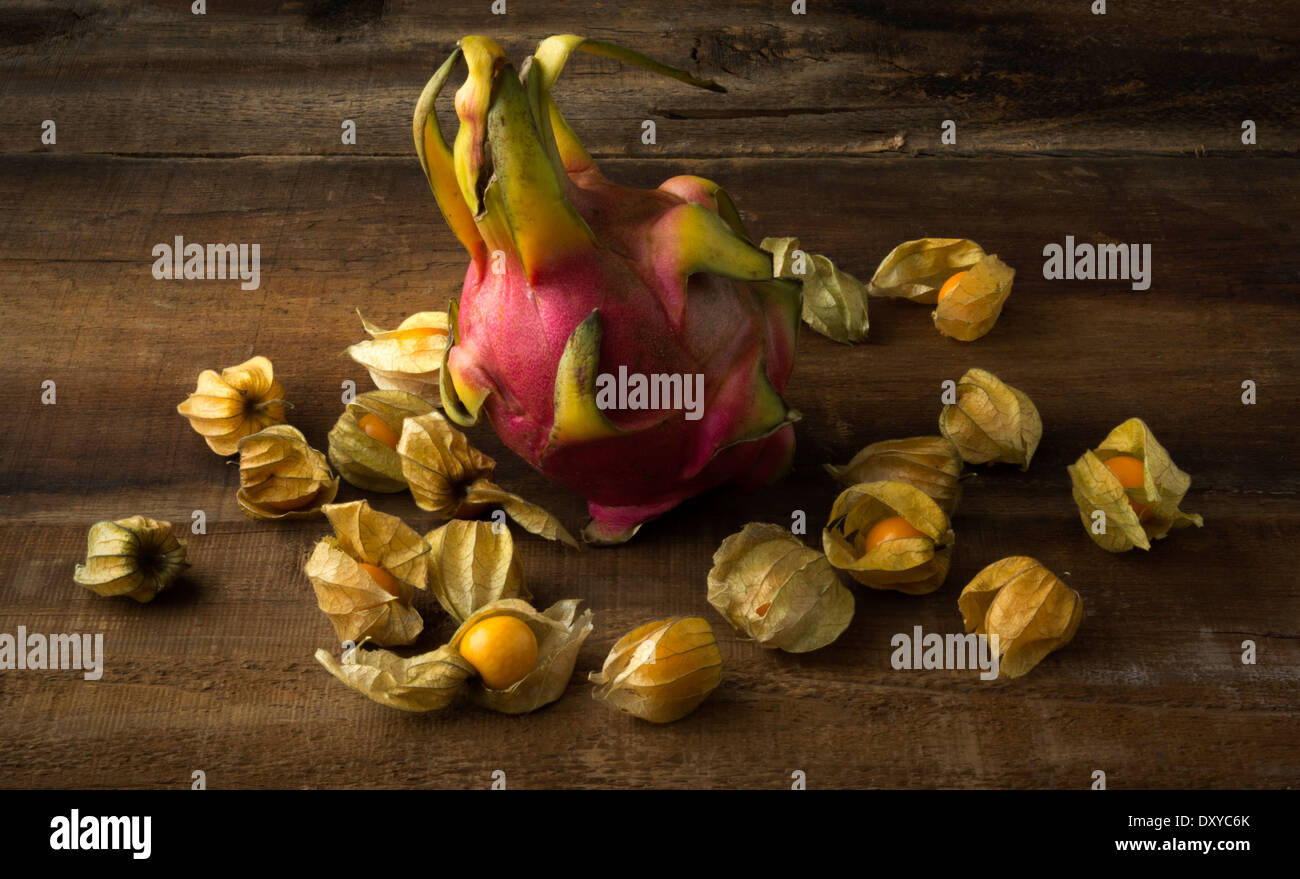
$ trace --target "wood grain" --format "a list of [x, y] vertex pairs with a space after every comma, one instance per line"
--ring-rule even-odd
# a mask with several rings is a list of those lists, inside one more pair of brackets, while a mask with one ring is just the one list
[[[0, 631], [104, 632], [105, 678], [85, 683], [75, 671], [0, 671], [0, 787], [184, 787], [199, 768], [213, 787], [486, 787], [501, 768], [513, 787], [787, 787], [796, 768], [816, 787], [1087, 787], [1096, 768], [1119, 787], [1287, 787], [1300, 783], [1300, 620], [1292, 561], [1300, 533], [1300, 473], [1294, 463], [1298, 363], [1294, 4], [1113, 3], [1106, 19], [1030, 3], [872, 4], [871, 14], [840, 3], [795, 22], [782, 4], [515, 4], [503, 23], [465, 3], [446, 13], [420, 3], [283, 3], [274, 13], [226, 2], [197, 22], [177, 5], [7, 3], [0, 11], [0, 90], [10, 111], [0, 123], [0, 323], [7, 370], [0, 397], [10, 428], [0, 434]], [[460, 33], [491, 30], [519, 55], [543, 35], [571, 29], [617, 39], [726, 82], [729, 95], [697, 94], [597, 59], [574, 60], [559, 101], [612, 178], [642, 187], [690, 171], [726, 185], [756, 235], [792, 235], [864, 278], [895, 243], [925, 234], [973, 237], [1019, 270], [1014, 292], [994, 332], [968, 346], [939, 337], [924, 306], [873, 301], [870, 342], [847, 349], [805, 330], [787, 399], [803, 413], [794, 475], [763, 494], [718, 491], [685, 504], [620, 549], [578, 552], [521, 539], [524, 563], [539, 604], [577, 595], [594, 607], [597, 622], [564, 700], [527, 718], [508, 718], [472, 708], [413, 717], [375, 705], [338, 684], [311, 657], [334, 640], [300, 567], [324, 522], [252, 523], [235, 506], [236, 468], [211, 454], [175, 411], [200, 370], [269, 355], [295, 407], [291, 418], [319, 448], [340, 409], [340, 383], [366, 375], [339, 352], [361, 335], [356, 308], [381, 324], [444, 303], [458, 290], [466, 259], [438, 216], [408, 143], [410, 106], [429, 71]], [[1041, 409], [1047, 432], [1029, 472], [981, 468], [966, 484], [951, 575], [939, 593], [918, 598], [859, 590], [856, 620], [836, 644], [805, 657], [768, 653], [742, 641], [705, 602], [705, 576], [716, 544], [749, 520], [785, 521], [806, 510], [814, 544], [837, 489], [821, 468], [878, 439], [934, 432], [940, 383], [975, 365], [1025, 390]], [[1019, 681], [980, 682], [972, 673], [893, 671], [889, 659], [894, 632], [958, 630], [957, 591], [983, 565], [1009, 554], [1035, 555], [1083, 595], [1087, 616], [1076, 640]], [[1065, 466], [1129, 415], [1144, 417], [1194, 483], [1184, 506], [1207, 521], [1141, 552], [1110, 556], [1087, 540], [1071, 500]], [[668, 614], [702, 614], [714, 624], [724, 651], [724, 684], [696, 714], [662, 729], [619, 716], [591, 700], [585, 676], [626, 629]], [[97, 598], [71, 582], [91, 522], [139, 513], [185, 523], [196, 508], [207, 513], [208, 533], [190, 536], [191, 574], [151, 606]], [[1122, 282], [1044, 281], [1042, 247], [1065, 239], [1152, 243], [1155, 282], [1143, 293]], [[262, 286], [153, 280], [151, 247], [174, 238], [261, 243]], [[500, 463], [499, 481], [578, 526], [582, 500], [531, 471], [483, 427], [471, 437]], [[369, 497], [423, 530], [435, 523], [405, 496]], [[422, 595], [431, 647], [451, 628]], [[659, 119], [660, 144], [643, 148], [636, 138], [641, 118]], [[958, 118], [959, 148], [937, 145], [940, 119]], [[58, 146], [39, 147], [40, 119], [59, 119]], [[359, 119], [358, 147], [338, 143], [339, 119]], [[1240, 145], [1240, 119], [1259, 121], [1260, 147]], [[57, 381], [58, 404], [40, 405], [43, 380]], [[1258, 643], [1257, 665], [1239, 662], [1244, 639]], [[1241, 405], [1244, 379], [1258, 383], [1258, 404]]]
[[[1300, 3], [1239, 0], [1228, 6], [1172, 0], [1128, 0], [1092, 16], [1089, 2], [1043, 4], [1032, 0], [920, 2], [817, 2], [809, 15], [795, 16], [783, 2], [613, 4], [573, 0], [511, 3], [508, 16], [489, 15], [490, 0], [450, 4], [402, 0], [284, 2], [268, 13], [265, 3], [233, 0], [196, 17], [181, 3], [72, 2], [53, 10], [42, 0], [18, 0], [0, 8], [0, 91], [8, 111], [0, 122], [0, 141], [15, 151], [40, 151], [40, 121], [53, 117], [60, 126], [59, 151], [146, 155], [374, 154], [410, 157], [410, 112], [425, 80], [464, 33], [489, 32], [520, 60], [543, 36], [568, 32], [616, 40], [719, 81], [730, 90], [726, 96], [695, 91], [603, 58], [574, 57], [557, 91], [565, 111], [594, 155], [722, 156], [753, 155], [868, 155], [884, 151], [969, 154], [1241, 152], [1240, 122], [1252, 118], [1260, 127], [1259, 150], [1294, 153], [1299, 138], [1294, 70]], [[958, 122], [958, 146], [939, 146], [940, 123], [946, 118]], [[648, 117], [659, 123], [659, 144], [641, 145], [639, 125]], [[359, 124], [357, 146], [340, 143], [340, 123], [349, 117]]]

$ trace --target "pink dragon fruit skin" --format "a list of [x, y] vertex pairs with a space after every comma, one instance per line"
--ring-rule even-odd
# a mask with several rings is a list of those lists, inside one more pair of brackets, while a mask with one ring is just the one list
[[[674, 177], [650, 192], [623, 187], [606, 180], [560, 115], [549, 92], [571, 52], [578, 49], [627, 61], [694, 85], [721, 90], [618, 46], [569, 35], [544, 40], [518, 75], [493, 40], [467, 36], [430, 81], [417, 106], [414, 124], [417, 149], [444, 217], [472, 256], [460, 299], [449, 309], [454, 335], [440, 374], [443, 409], [459, 425], [473, 424], [484, 410], [502, 441], [539, 471], [584, 495], [592, 517], [583, 535], [594, 544], [619, 543], [631, 537], [643, 522], [712, 487], [731, 481], [757, 486], [783, 475], [793, 455], [795, 414], [780, 397], [792, 368], [800, 309], [799, 285], [773, 278], [771, 256], [753, 245], [730, 198], [716, 185], [699, 177]], [[596, 403], [596, 376], [625, 367], [628, 374], [703, 376], [703, 417], [691, 421], [681, 409], [600, 408]], [[469, 72], [455, 99], [461, 124], [453, 152], [442, 139], [433, 103], [459, 57]]]

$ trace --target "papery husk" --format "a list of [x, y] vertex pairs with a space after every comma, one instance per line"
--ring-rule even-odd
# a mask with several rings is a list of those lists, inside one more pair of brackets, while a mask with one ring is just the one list
[[[291, 425], [275, 425], [245, 438], [238, 443], [241, 488], [237, 494], [237, 502], [244, 513], [254, 520], [292, 519], [320, 516], [323, 505], [334, 502], [340, 479], [330, 470], [324, 454], [310, 447], [302, 433]], [[291, 509], [278, 509], [271, 504], [292, 504], [299, 504]]]
[[1019, 465], [1023, 471], [1027, 469], [1041, 439], [1043, 427], [1038, 411], [1028, 396], [985, 370], [973, 368], [966, 371], [956, 386], [957, 403], [943, 406], [939, 419], [940, 432], [956, 446], [965, 462], [975, 464], [1002, 462]]
[[1015, 270], [1005, 264], [995, 255], [987, 255], [974, 265], [949, 293], [937, 304], [932, 316], [936, 327], [942, 334], [963, 341], [974, 341], [987, 334], [994, 326], [1011, 291]]
[[868, 445], [860, 451], [844, 466], [824, 465], [827, 472], [842, 485], [847, 486], [865, 482], [889, 481], [902, 482], [920, 489], [937, 502], [949, 518], [953, 517], [961, 496], [960, 476], [963, 468], [962, 458], [956, 446], [948, 439], [938, 436], [919, 436], [904, 439], [886, 440]]
[[924, 238], [904, 242], [893, 249], [880, 263], [867, 287], [869, 295], [875, 297], [904, 298], [918, 303], [934, 305], [937, 301], [939, 289], [948, 278], [961, 271], [969, 270], [985, 257], [985, 252], [978, 244], [967, 239], [949, 238]]
[[403, 475], [418, 506], [444, 519], [475, 516], [488, 507], [499, 507], [512, 519], [527, 531], [550, 540], [558, 540], [576, 549], [578, 543], [556, 518], [543, 509], [504, 489], [492, 482], [496, 462], [472, 446], [467, 437], [437, 411], [406, 420], [397, 448]]
[[489, 617], [503, 615], [515, 617], [529, 626], [538, 640], [538, 658], [534, 669], [518, 682], [505, 690], [491, 690], [480, 682], [469, 684], [468, 693], [471, 700], [489, 709], [507, 714], [521, 714], [533, 711], [559, 699], [569, 684], [580, 648], [592, 629], [592, 612], [588, 609], [580, 615], [576, 612], [581, 600], [571, 599], [559, 601], [543, 612], [538, 612], [528, 602], [517, 599], [504, 599], [489, 603], [468, 616], [456, 630], [448, 646], [458, 651], [463, 638], [475, 624]]
[[[423, 628], [422, 618], [412, 605], [414, 588], [426, 588], [429, 546], [417, 533], [397, 518], [372, 509], [365, 500], [343, 504], [330, 504], [322, 508], [336, 535], [323, 538], [317, 543], [304, 568], [316, 592], [319, 608], [330, 617], [340, 641], [358, 643], [367, 638], [379, 645], [391, 646], [411, 644]], [[396, 597], [383, 588], [358, 564], [362, 562], [380, 567], [399, 582], [399, 593]]]
[[445, 611], [459, 624], [476, 611], [490, 603], [504, 599], [532, 600], [509, 528], [492, 522], [459, 520], [454, 519], [424, 536], [429, 546], [429, 588]]
[[589, 673], [589, 680], [597, 685], [593, 697], [644, 720], [659, 723], [675, 721], [694, 711], [720, 684], [722, 659], [713, 631], [705, 619], [694, 617], [659, 620], [644, 624], [625, 635], [613, 646], [600, 672]]
[[[373, 339], [351, 345], [346, 350], [349, 356], [368, 370], [373, 382], [379, 389], [398, 390], [414, 394], [436, 405], [440, 405], [439, 376], [444, 352], [450, 341], [447, 312], [418, 312], [405, 319], [394, 330], [385, 330], [372, 324], [359, 314], [365, 330]], [[397, 339], [400, 332], [418, 328], [431, 328], [441, 332], [417, 339]]]
[[[1087, 533], [1100, 546], [1112, 552], [1121, 552], [1137, 547], [1149, 551], [1151, 541], [1165, 538], [1171, 529], [1192, 526], [1203, 527], [1201, 515], [1185, 513], [1178, 508], [1190, 486], [1190, 476], [1179, 469], [1142, 420], [1131, 418], [1113, 429], [1095, 452], [1090, 450], [1068, 468], [1072, 483], [1072, 493]], [[1144, 463], [1144, 486], [1125, 490], [1119, 480], [1105, 465], [1105, 460], [1122, 455], [1134, 457]], [[1100, 508], [1106, 515], [1106, 534], [1095, 534], [1092, 529], [1092, 513]], [[1144, 523], [1129, 503], [1130, 499], [1145, 506], [1150, 513]]]
[[1016, 556], [994, 562], [978, 573], [962, 591], [958, 601], [967, 632], [979, 635], [998, 635], [999, 673], [1011, 678], [1020, 677], [1037, 665], [1047, 654], [1067, 644], [1074, 636], [1083, 617], [1082, 601], [1079, 595], [1032, 557]]
[[318, 649], [314, 656], [329, 672], [349, 686], [378, 703], [409, 712], [426, 712], [444, 709], [467, 691], [467, 682], [474, 674], [474, 669], [449, 644], [432, 651], [407, 658], [400, 657], [386, 650], [363, 650], [359, 648], [344, 653], [344, 662], [337, 661], [327, 650]]
[[869, 327], [866, 288], [859, 280], [838, 269], [825, 255], [806, 253], [803, 275], [794, 272], [793, 259], [800, 246], [797, 238], [763, 238], [759, 248], [773, 255], [773, 272], [776, 277], [802, 282], [802, 319], [817, 332], [838, 342], [850, 345], [867, 339]]
[[495, 461], [472, 446], [467, 437], [438, 412], [431, 412], [409, 420], [404, 424], [397, 447], [398, 459], [404, 477], [418, 506], [444, 519], [454, 518], [465, 503], [466, 489], [478, 480], [490, 480], [495, 470]]
[[[901, 482], [882, 481], [851, 486], [839, 495], [833, 505], [828, 525], [823, 531], [823, 546], [831, 566], [848, 572], [858, 582], [875, 589], [892, 590], [912, 595], [928, 594], [941, 586], [948, 572], [954, 535], [947, 516], [935, 501], [918, 488]], [[899, 515], [923, 535], [886, 541], [864, 553], [865, 535], [877, 522]]]
[[400, 390], [381, 390], [359, 394], [347, 407], [329, 433], [328, 457], [330, 461], [344, 480], [361, 489], [386, 493], [399, 492], [407, 488], [399, 456], [395, 449], [366, 434], [359, 425], [359, 420], [367, 414], [375, 415], [397, 434], [401, 434], [404, 420], [432, 412], [435, 407], [423, 398]]
[[272, 362], [264, 356], [256, 356], [238, 365], [223, 369], [220, 374], [210, 369], [200, 372], [196, 389], [177, 407], [177, 411], [188, 419], [194, 430], [203, 436], [208, 446], [219, 455], [234, 455], [238, 450], [238, 443], [244, 437], [285, 421], [284, 393], [280, 383], [274, 380]]
[[823, 553], [807, 547], [785, 528], [765, 523], [748, 523], [743, 530], [726, 538], [713, 555], [713, 566], [708, 575], [708, 600], [733, 626], [763, 647], [795, 653], [809, 652], [830, 644], [847, 628], [854, 615], [854, 599]]
[[170, 522], [135, 515], [121, 520], [98, 522], [89, 529], [86, 563], [77, 565], [74, 572], [74, 581], [102, 596], [127, 596], [140, 603], [149, 603], [160, 592], [169, 587], [188, 565], [186, 561], [186, 545], [175, 536]]

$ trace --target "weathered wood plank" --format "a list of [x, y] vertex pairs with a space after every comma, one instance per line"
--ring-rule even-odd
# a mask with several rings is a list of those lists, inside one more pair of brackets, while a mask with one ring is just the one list
[[[1293, 2], [1190, 3], [1156, 0], [1112, 4], [1104, 17], [1090, 14], [1089, 3], [983, 2], [810, 3], [809, 14], [796, 16], [781, 2], [606, 4], [574, 0], [510, 4], [508, 16], [492, 16], [489, 1], [457, 4], [292, 2], [268, 11], [261, 3], [221, 3], [204, 16], [190, 15], [185, 4], [44, 3], [27, 0], [0, 9], [0, 94], [7, 111], [0, 123], [0, 152], [41, 151], [41, 120], [56, 119], [59, 152], [158, 155], [410, 154], [410, 113], [424, 81], [463, 33], [496, 34], [519, 62], [546, 33], [576, 32], [618, 41], [722, 82], [731, 92], [724, 96], [701, 93], [602, 58], [575, 57], [559, 89], [561, 105], [594, 154], [601, 156], [867, 155], [897, 151], [972, 155], [1094, 152], [1179, 154], [1206, 150], [1236, 155], [1253, 150], [1294, 153], [1296, 142], [1297, 5]], [[1259, 124], [1258, 146], [1244, 148], [1239, 137], [1244, 118]], [[949, 118], [959, 125], [956, 146], [940, 144], [940, 124]], [[348, 118], [359, 124], [356, 146], [340, 143], [340, 123]], [[641, 121], [657, 120], [658, 144], [641, 144]]]

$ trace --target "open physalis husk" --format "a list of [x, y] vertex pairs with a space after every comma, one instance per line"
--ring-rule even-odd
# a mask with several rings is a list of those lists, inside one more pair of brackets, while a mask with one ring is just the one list
[[980, 571], [962, 591], [958, 601], [967, 633], [997, 637], [997, 650], [1001, 658], [999, 673], [1015, 679], [1028, 672], [1049, 653], [1063, 646], [1073, 638], [1083, 617], [1082, 601], [1078, 593], [1066, 585], [1037, 561], [1029, 557], [1017, 556], [997, 561]]
[[340, 480], [330, 470], [324, 454], [310, 447], [302, 433], [290, 425], [275, 425], [239, 441], [241, 487], [237, 494], [237, 501], [243, 513], [256, 520], [310, 517], [320, 515], [322, 505], [333, 502]]
[[972, 368], [960, 378], [956, 388], [957, 403], [943, 406], [939, 419], [940, 432], [956, 446], [965, 462], [973, 464], [1001, 462], [1016, 464], [1026, 471], [1041, 439], [1043, 427], [1038, 411], [1028, 396], [1021, 391], [1006, 384], [988, 371]]
[[960, 477], [963, 466], [961, 455], [953, 442], [938, 436], [921, 436], [874, 443], [862, 449], [845, 466], [825, 465], [825, 469], [842, 485], [849, 486], [859, 483], [883, 481], [903, 482], [918, 488], [934, 499], [949, 517], [953, 517], [961, 495]]
[[697, 617], [664, 619], [648, 623], [626, 634], [613, 646], [600, 672], [592, 672], [588, 678], [597, 685], [593, 697], [640, 718], [657, 723], [666, 723], [680, 719], [697, 708], [720, 683], [722, 660], [713, 631], [706, 620]]
[[893, 249], [878, 266], [867, 288], [870, 296], [905, 298], [918, 303], [934, 305], [937, 301], [939, 289], [953, 274], [970, 269], [985, 257], [985, 252], [978, 244], [967, 239], [945, 238], [923, 238], [902, 243]]
[[[329, 504], [322, 508], [336, 534], [320, 539], [303, 568], [315, 589], [320, 609], [331, 618], [340, 641], [359, 643], [367, 637], [379, 645], [405, 645], [413, 642], [424, 626], [421, 617], [412, 606], [414, 588], [426, 588], [428, 545], [421, 536], [397, 518], [372, 509], [365, 500], [342, 504]], [[390, 592], [359, 564], [378, 566], [397, 581], [397, 594]]]
[[993, 328], [1010, 293], [1016, 271], [993, 255], [987, 255], [974, 265], [936, 306], [933, 317], [936, 328], [944, 335], [963, 341], [973, 341], [982, 337]]
[[185, 544], [175, 536], [170, 523], [137, 515], [122, 520], [97, 522], [89, 531], [86, 562], [75, 567], [74, 578], [77, 583], [102, 596], [127, 596], [141, 603], [150, 602], [187, 568]]
[[361, 318], [365, 330], [373, 338], [350, 346], [346, 352], [355, 361], [365, 367], [378, 388], [405, 391], [435, 403], [440, 402], [439, 377], [444, 351], [450, 343], [447, 312], [419, 312], [405, 319], [394, 330], [384, 330]]
[[779, 278], [799, 281], [802, 285], [802, 319], [817, 332], [840, 343], [851, 344], [866, 340], [869, 328], [866, 289], [856, 278], [838, 269], [823, 255], [805, 253], [799, 249], [798, 238], [764, 238], [759, 247], [773, 255], [773, 274]]
[[708, 574], [708, 600], [732, 625], [764, 648], [777, 648], [794, 653], [810, 652], [833, 642], [848, 626], [854, 614], [854, 599], [823, 553], [807, 547], [786, 529], [770, 523], [748, 523], [743, 530], [726, 538], [713, 555], [713, 567]]
[[[342, 663], [325, 650], [316, 650], [316, 659], [337, 678], [376, 702], [406, 711], [423, 712], [444, 709], [462, 695], [487, 708], [509, 714], [525, 714], [558, 700], [568, 686], [580, 647], [592, 629], [591, 610], [577, 614], [578, 599], [560, 601], [541, 614], [525, 601], [504, 599], [481, 608], [463, 623], [446, 646], [408, 658], [401, 658], [387, 650], [345, 651]], [[538, 639], [538, 660], [532, 672], [506, 690], [489, 690], [478, 681], [475, 669], [460, 655], [459, 644], [468, 630], [483, 619], [496, 615], [510, 615], [526, 623]]]
[[538, 612], [528, 602], [516, 599], [503, 599], [481, 607], [464, 620], [453, 636], [448, 646], [456, 650], [467, 633], [479, 622], [492, 616], [507, 615], [519, 619], [531, 628], [538, 641], [538, 657], [533, 670], [515, 684], [504, 690], [493, 690], [476, 681], [471, 682], [467, 692], [471, 700], [489, 709], [508, 714], [528, 713], [553, 702], [562, 696], [572, 676], [579, 650], [592, 629], [592, 613], [589, 609], [578, 615], [579, 599], [569, 599], [558, 602], [543, 612]]
[[234, 455], [238, 450], [238, 442], [244, 437], [285, 421], [285, 404], [282, 386], [274, 380], [272, 363], [265, 357], [256, 356], [237, 366], [226, 368], [219, 374], [212, 370], [204, 370], [199, 376], [196, 389], [176, 410], [188, 419], [194, 430], [203, 436], [209, 447], [219, 455]]
[[[1146, 550], [1150, 548], [1150, 541], [1165, 538], [1171, 529], [1192, 525], [1203, 527], [1201, 515], [1184, 513], [1179, 506], [1190, 486], [1190, 476], [1174, 465], [1168, 453], [1141, 419], [1130, 418], [1112, 431], [1095, 451], [1089, 450], [1068, 469], [1073, 485], [1073, 495], [1086, 531], [1097, 544], [1112, 552], [1126, 551], [1136, 546]], [[1120, 455], [1133, 457], [1144, 463], [1144, 486], [1126, 490], [1104, 462]], [[1096, 510], [1104, 511], [1105, 533], [1096, 533], [1093, 515]], [[1129, 499], [1145, 507], [1148, 517], [1143, 521]]]
[[418, 506], [444, 519], [474, 517], [489, 507], [499, 507], [520, 526], [531, 533], [575, 547], [578, 543], [551, 513], [492, 483], [496, 462], [470, 445], [467, 437], [436, 411], [405, 421], [397, 448], [403, 475]]
[[338, 661], [326, 650], [318, 649], [314, 656], [329, 672], [349, 686], [380, 704], [410, 712], [426, 712], [445, 708], [466, 692], [468, 680], [474, 675], [474, 669], [448, 644], [435, 650], [404, 659], [387, 650], [363, 650], [358, 647], [344, 652], [343, 661]]
[[[928, 594], [941, 586], [948, 572], [954, 535], [947, 516], [934, 500], [914, 486], [899, 482], [884, 481], [854, 485], [843, 491], [834, 502], [828, 525], [823, 531], [823, 545], [828, 559], [834, 567], [846, 571], [857, 581], [872, 588], [897, 591], [913, 595]], [[920, 532], [921, 536], [888, 540], [867, 551], [865, 547], [867, 533], [877, 522], [899, 515]]]
[[364, 432], [358, 422], [368, 414], [379, 418], [396, 436], [400, 436], [405, 419], [431, 412], [435, 407], [421, 397], [399, 390], [381, 390], [360, 394], [349, 404], [329, 433], [328, 442], [329, 460], [345, 481], [361, 489], [389, 493], [402, 491], [407, 487], [396, 446], [390, 446]]
[[424, 538], [430, 547], [429, 560], [429, 588], [445, 611], [459, 623], [487, 604], [503, 599], [513, 598], [527, 601], [533, 598], [527, 587], [522, 566], [517, 555], [514, 542], [508, 528], [493, 522], [454, 519], [428, 533]]

